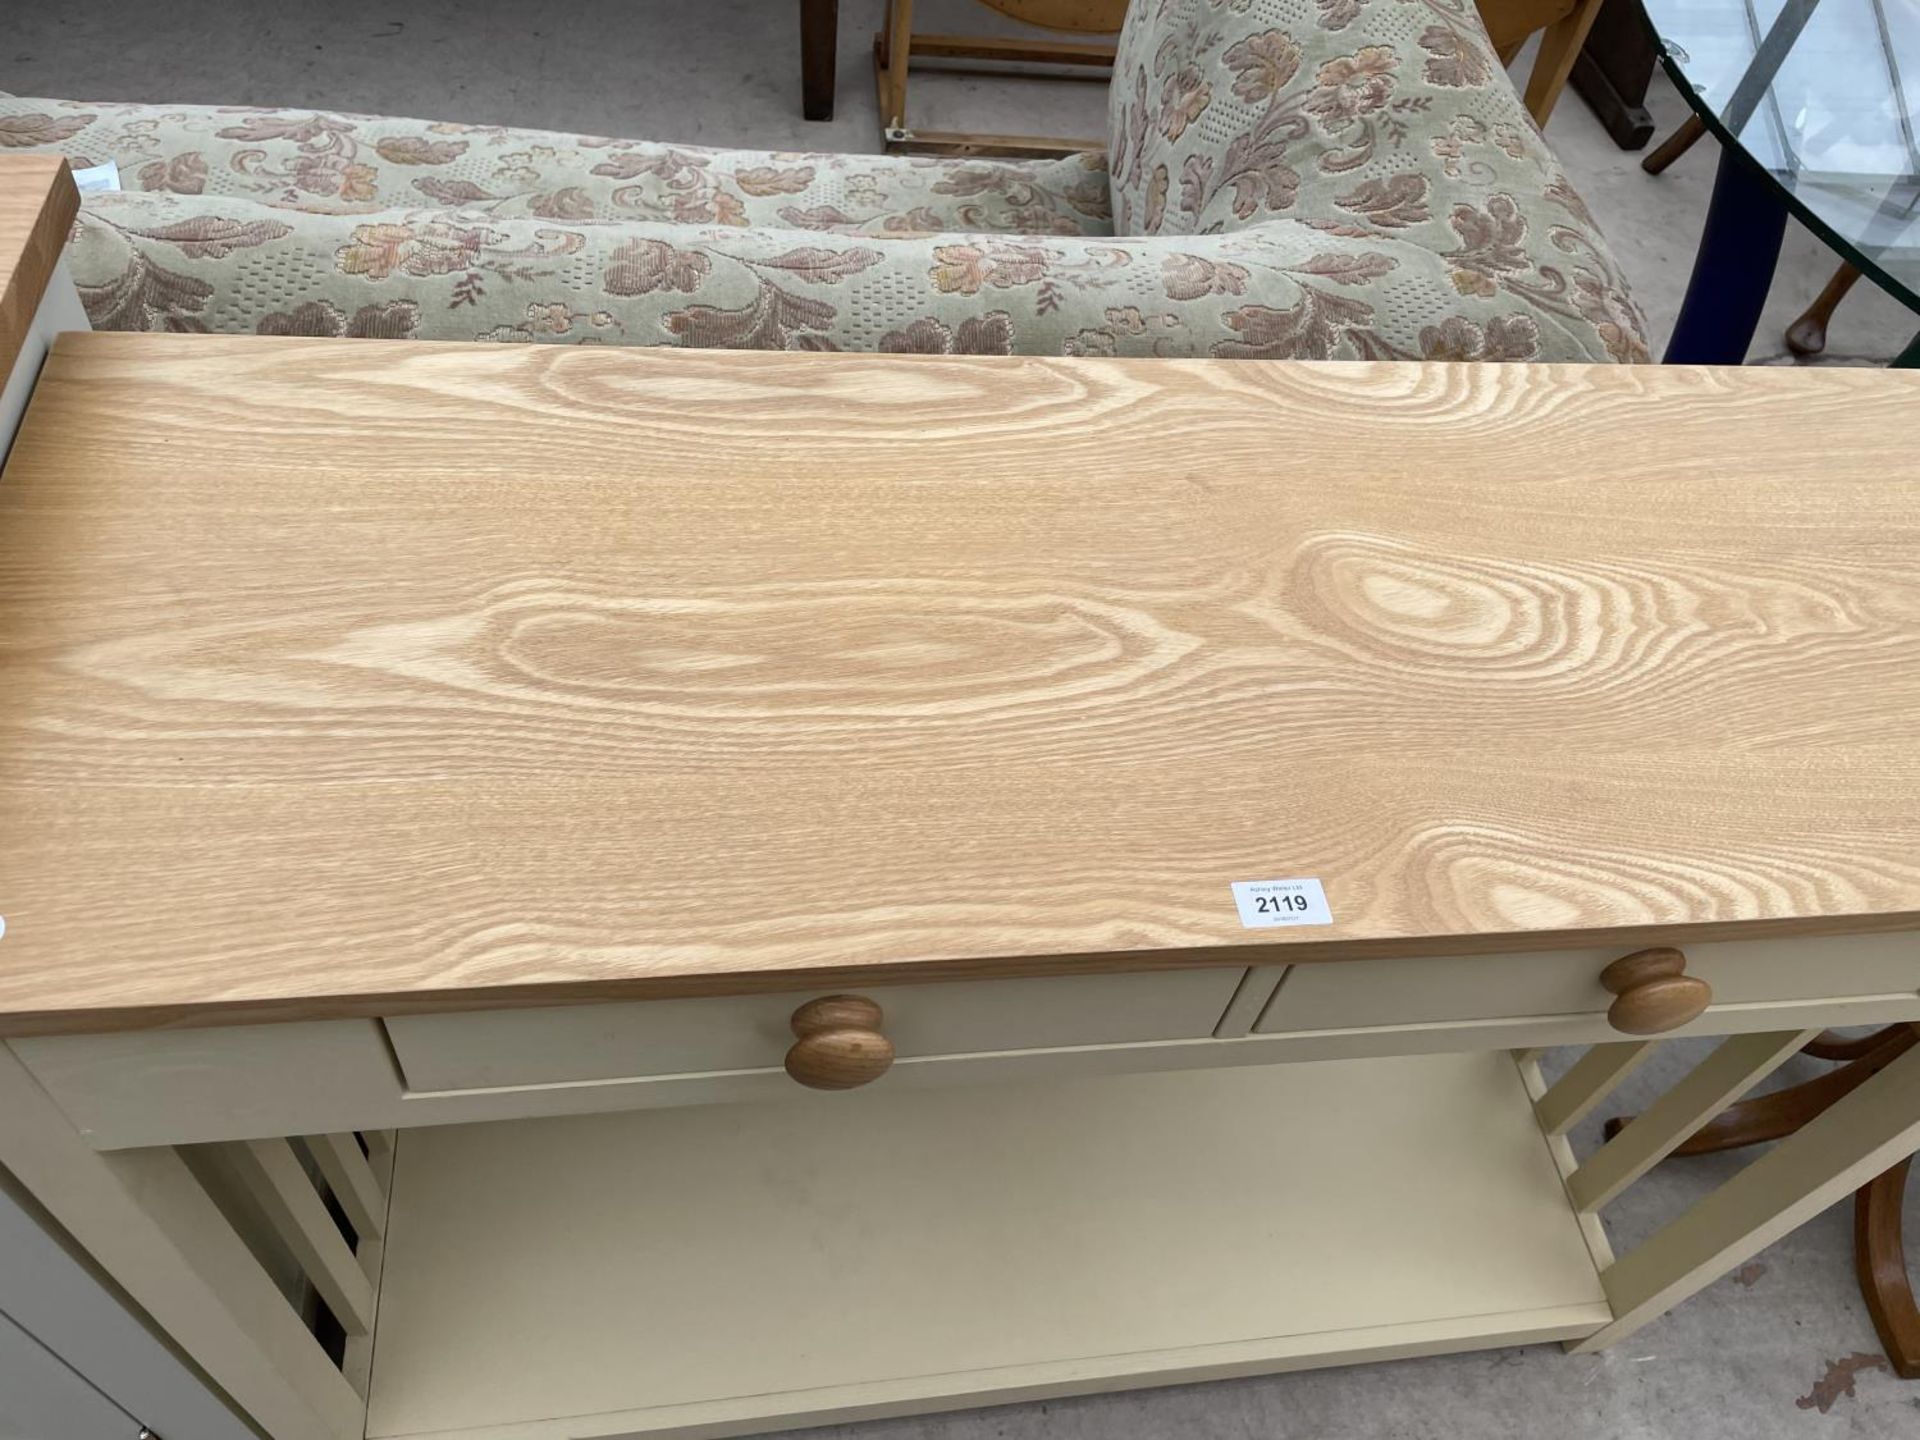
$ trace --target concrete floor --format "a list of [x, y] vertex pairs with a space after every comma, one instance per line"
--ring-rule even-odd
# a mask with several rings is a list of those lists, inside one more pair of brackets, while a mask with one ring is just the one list
[[[842, 0], [841, 99], [833, 122], [808, 125], [798, 115], [795, 7], [787, 0], [578, 0], [533, 7], [501, 0], [414, 0], [410, 3], [235, 4], [230, 0], [70, 0], [58, 6], [13, 7], [0, 40], [0, 90], [61, 97], [313, 106], [760, 148], [877, 149], [877, 119], [866, 55], [880, 0]], [[1611, 1353], [1583, 1359], [1536, 1347], [1028, 1405], [811, 1433], [869, 1440], [998, 1440], [1066, 1436], [1103, 1440], [1302, 1440], [1341, 1437], [1470, 1440], [1768, 1440], [1783, 1436], [1920, 1437], [1920, 1387], [1889, 1375], [1851, 1277], [1849, 1208], [1840, 1205]], [[1610, 235], [1649, 315], [1659, 352], [1684, 290], [1715, 161], [1710, 140], [1657, 180], [1644, 175], [1570, 94], [1554, 116], [1548, 135]], [[917, 123], [1096, 136], [1105, 130], [1099, 86], [931, 77], [914, 85]], [[1624, 1248], [1738, 1167], [1736, 1157], [1665, 1165], [1607, 1212], [1615, 1244]], [[1883, 363], [1911, 338], [1916, 318], [1866, 283], [1840, 309], [1830, 360]], [[1832, 273], [1832, 255], [1794, 227], [1752, 359], [1780, 359], [1780, 332]], [[995, 18], [967, 0], [920, 0], [923, 29], [995, 29]], [[1681, 1045], [1633, 1077], [1621, 1097], [1630, 1109], [1672, 1081], [1699, 1047]], [[1662, 80], [1651, 101], [1664, 133], [1685, 111]], [[1920, 1186], [1908, 1204], [1908, 1230], [1920, 1236]], [[1794, 1061], [1777, 1083], [1816, 1073], [1814, 1062]]]

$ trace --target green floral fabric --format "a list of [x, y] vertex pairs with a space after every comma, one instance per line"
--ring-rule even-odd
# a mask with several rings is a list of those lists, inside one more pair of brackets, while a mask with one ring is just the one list
[[71, 267], [93, 322], [102, 328], [775, 348], [1310, 358], [1645, 359], [1641, 324], [1601, 236], [1492, 59], [1470, 1], [1356, 0], [1135, 0], [1112, 89], [1112, 176], [1103, 155], [1033, 162], [723, 151], [509, 129], [323, 113], [0, 98], [0, 147], [56, 149], [79, 165], [115, 161], [125, 190], [85, 196]]
[[1423, 286], [1417, 300], [1441, 316], [1462, 297], [1487, 300], [1500, 310], [1510, 334], [1532, 326], [1588, 336], [1588, 359], [1647, 360], [1644, 326], [1617, 264], [1493, 53], [1473, 0], [1136, 0], [1121, 41], [1110, 103], [1112, 185], [1116, 233], [1173, 236], [1242, 230], [1292, 218], [1343, 238], [1387, 237], [1438, 256], [1443, 267], [1357, 283], [1354, 299], [1394, 291], [1387, 308], [1405, 314], [1410, 283]]
[[79, 165], [114, 161], [127, 191], [222, 198], [314, 214], [342, 215], [403, 209], [438, 210], [491, 219], [530, 218], [567, 223], [651, 222], [895, 235], [946, 230], [1111, 234], [1108, 188], [1103, 156], [1022, 164], [909, 157], [712, 150], [537, 131], [318, 112], [29, 100], [0, 97], [0, 147], [57, 148]]

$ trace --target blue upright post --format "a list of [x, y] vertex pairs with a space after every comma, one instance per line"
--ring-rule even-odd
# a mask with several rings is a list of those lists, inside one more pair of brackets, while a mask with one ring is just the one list
[[1664, 360], [1668, 364], [1742, 364], [1762, 313], [1780, 251], [1788, 212], [1777, 190], [1750, 161], [1729, 147], [1722, 150], [1707, 218], [1687, 290]]

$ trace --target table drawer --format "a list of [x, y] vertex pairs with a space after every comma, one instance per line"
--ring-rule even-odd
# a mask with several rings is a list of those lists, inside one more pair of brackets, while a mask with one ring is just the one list
[[[384, 1023], [409, 1092], [492, 1088], [778, 1067], [794, 1038], [789, 1019], [815, 992], [799, 991], [776, 994], [391, 1017]], [[865, 991], [885, 1012], [881, 1028], [903, 1058], [1199, 1038], [1212, 1035], [1246, 971], [1236, 967], [874, 987]]]
[[[1614, 998], [1600, 983], [1600, 971], [1626, 951], [1618, 947], [1298, 965], [1288, 971], [1253, 1029], [1257, 1035], [1346, 1029], [1511, 1020], [1531, 1017], [1602, 1016]], [[1684, 946], [1687, 972], [1712, 986], [1713, 1002], [1698, 1028], [1711, 1030], [1713, 1016], [1746, 1008], [1874, 996], [1913, 998], [1920, 993], [1920, 936], [1906, 933], [1725, 942]]]

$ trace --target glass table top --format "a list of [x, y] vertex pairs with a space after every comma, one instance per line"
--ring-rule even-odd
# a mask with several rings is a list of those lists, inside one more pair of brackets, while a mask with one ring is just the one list
[[1920, 0], [1642, 0], [1666, 56], [1667, 67], [1690, 104], [1724, 143], [1730, 140], [1768, 172], [1797, 214], [1847, 258], [1882, 280], [1909, 305], [1920, 309], [1920, 22]]

